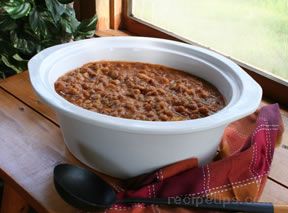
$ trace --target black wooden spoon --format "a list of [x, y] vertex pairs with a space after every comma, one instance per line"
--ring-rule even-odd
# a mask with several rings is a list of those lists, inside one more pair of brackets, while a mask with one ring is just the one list
[[288, 206], [276, 206], [271, 203], [243, 202], [229, 201], [231, 202], [225, 202], [202, 198], [198, 198], [187, 200], [183, 199], [155, 198], [132, 198], [120, 200], [116, 200], [116, 194], [112, 187], [95, 174], [86, 169], [67, 164], [59, 164], [54, 169], [54, 182], [56, 189], [62, 198], [68, 203], [77, 208], [89, 211], [103, 208], [107, 208], [116, 203], [139, 203], [176, 206], [180, 207], [205, 209], [221, 211], [238, 212], [270, 213], [277, 212], [288, 211]]

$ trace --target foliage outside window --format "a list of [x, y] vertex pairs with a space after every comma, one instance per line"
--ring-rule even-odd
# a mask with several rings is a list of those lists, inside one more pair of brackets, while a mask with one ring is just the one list
[[132, 12], [133, 16], [181, 36], [204, 46], [209, 47], [226, 55], [250, 65], [288, 80], [288, 0], [200, 0], [202, 1], [194, 0], [132, 0]]

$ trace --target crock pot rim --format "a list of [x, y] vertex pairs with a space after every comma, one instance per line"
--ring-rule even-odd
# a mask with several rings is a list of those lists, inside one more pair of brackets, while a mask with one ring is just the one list
[[[233, 62], [218, 54], [202, 48], [178, 42], [163, 39], [136, 37], [108, 37], [104, 38], [97, 38], [59, 45], [45, 49], [45, 50], [39, 53], [30, 60], [28, 65], [32, 84], [38, 95], [47, 103], [68, 116], [73, 116], [78, 119], [88, 122], [94, 125], [99, 125], [124, 131], [138, 131], [142, 133], [169, 134], [182, 134], [186, 132], [199, 131], [217, 127], [222, 125], [226, 125], [231, 122], [239, 118], [249, 114], [255, 111], [259, 104], [262, 96], [262, 91], [260, 86], [237, 65]], [[237, 71], [239, 75], [239, 78], [244, 86], [240, 97], [238, 101], [229, 107], [227, 107], [212, 115], [204, 118], [191, 120], [162, 122], [148, 121], [144, 121], [114, 117], [90, 111], [74, 105], [68, 101], [59, 99], [60, 102], [68, 102], [64, 105], [70, 104], [71, 108], [67, 109], [63, 108], [63, 105], [54, 102], [57, 100], [51, 100], [51, 96], [56, 97], [46, 92], [41, 83], [40, 79], [40, 73], [38, 69], [45, 58], [59, 49], [65, 48], [74, 45], [80, 45], [87, 42], [92, 42], [96, 39], [109, 40], [127, 41], [132, 40], [160, 42], [180, 46], [187, 48], [191, 48], [213, 57], [223, 62], [232, 69]], [[245, 99], [247, 95], [251, 98], [253, 96], [253, 102], [246, 103], [242, 103], [241, 100]], [[251, 90], [255, 94], [251, 95]], [[250, 107], [246, 105], [250, 103]]]

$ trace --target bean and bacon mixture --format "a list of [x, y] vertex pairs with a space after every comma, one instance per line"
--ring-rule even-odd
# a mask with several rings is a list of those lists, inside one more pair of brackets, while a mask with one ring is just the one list
[[110, 61], [99, 61], [88, 63], [81, 67], [67, 73], [59, 78], [55, 83], [55, 88], [56, 92], [70, 102], [83, 108], [107, 115], [124, 118], [131, 119], [151, 121], [174, 121], [194, 119], [208, 116], [220, 110], [226, 105], [223, 97], [215, 87], [206, 81], [197, 77], [179, 70], [160, 65], [136, 62]]

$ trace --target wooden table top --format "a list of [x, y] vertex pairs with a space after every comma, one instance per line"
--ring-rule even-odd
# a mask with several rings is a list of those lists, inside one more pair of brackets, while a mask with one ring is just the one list
[[[50, 108], [39, 101], [32, 90], [27, 71], [0, 82], [0, 177], [8, 184], [38, 212], [59, 212], [63, 213], [68, 212], [80, 212], [65, 203], [57, 193], [53, 184], [53, 169], [57, 164], [66, 162], [76, 164], [81, 164], [78, 160], [73, 157], [66, 148], [63, 140], [55, 114]], [[281, 109], [281, 113], [285, 124], [285, 132], [283, 136], [283, 141], [280, 147], [276, 148], [270, 174], [262, 195], [260, 201], [280, 203], [284, 203], [288, 204], [288, 111]], [[268, 102], [263, 100], [262, 105]]]

